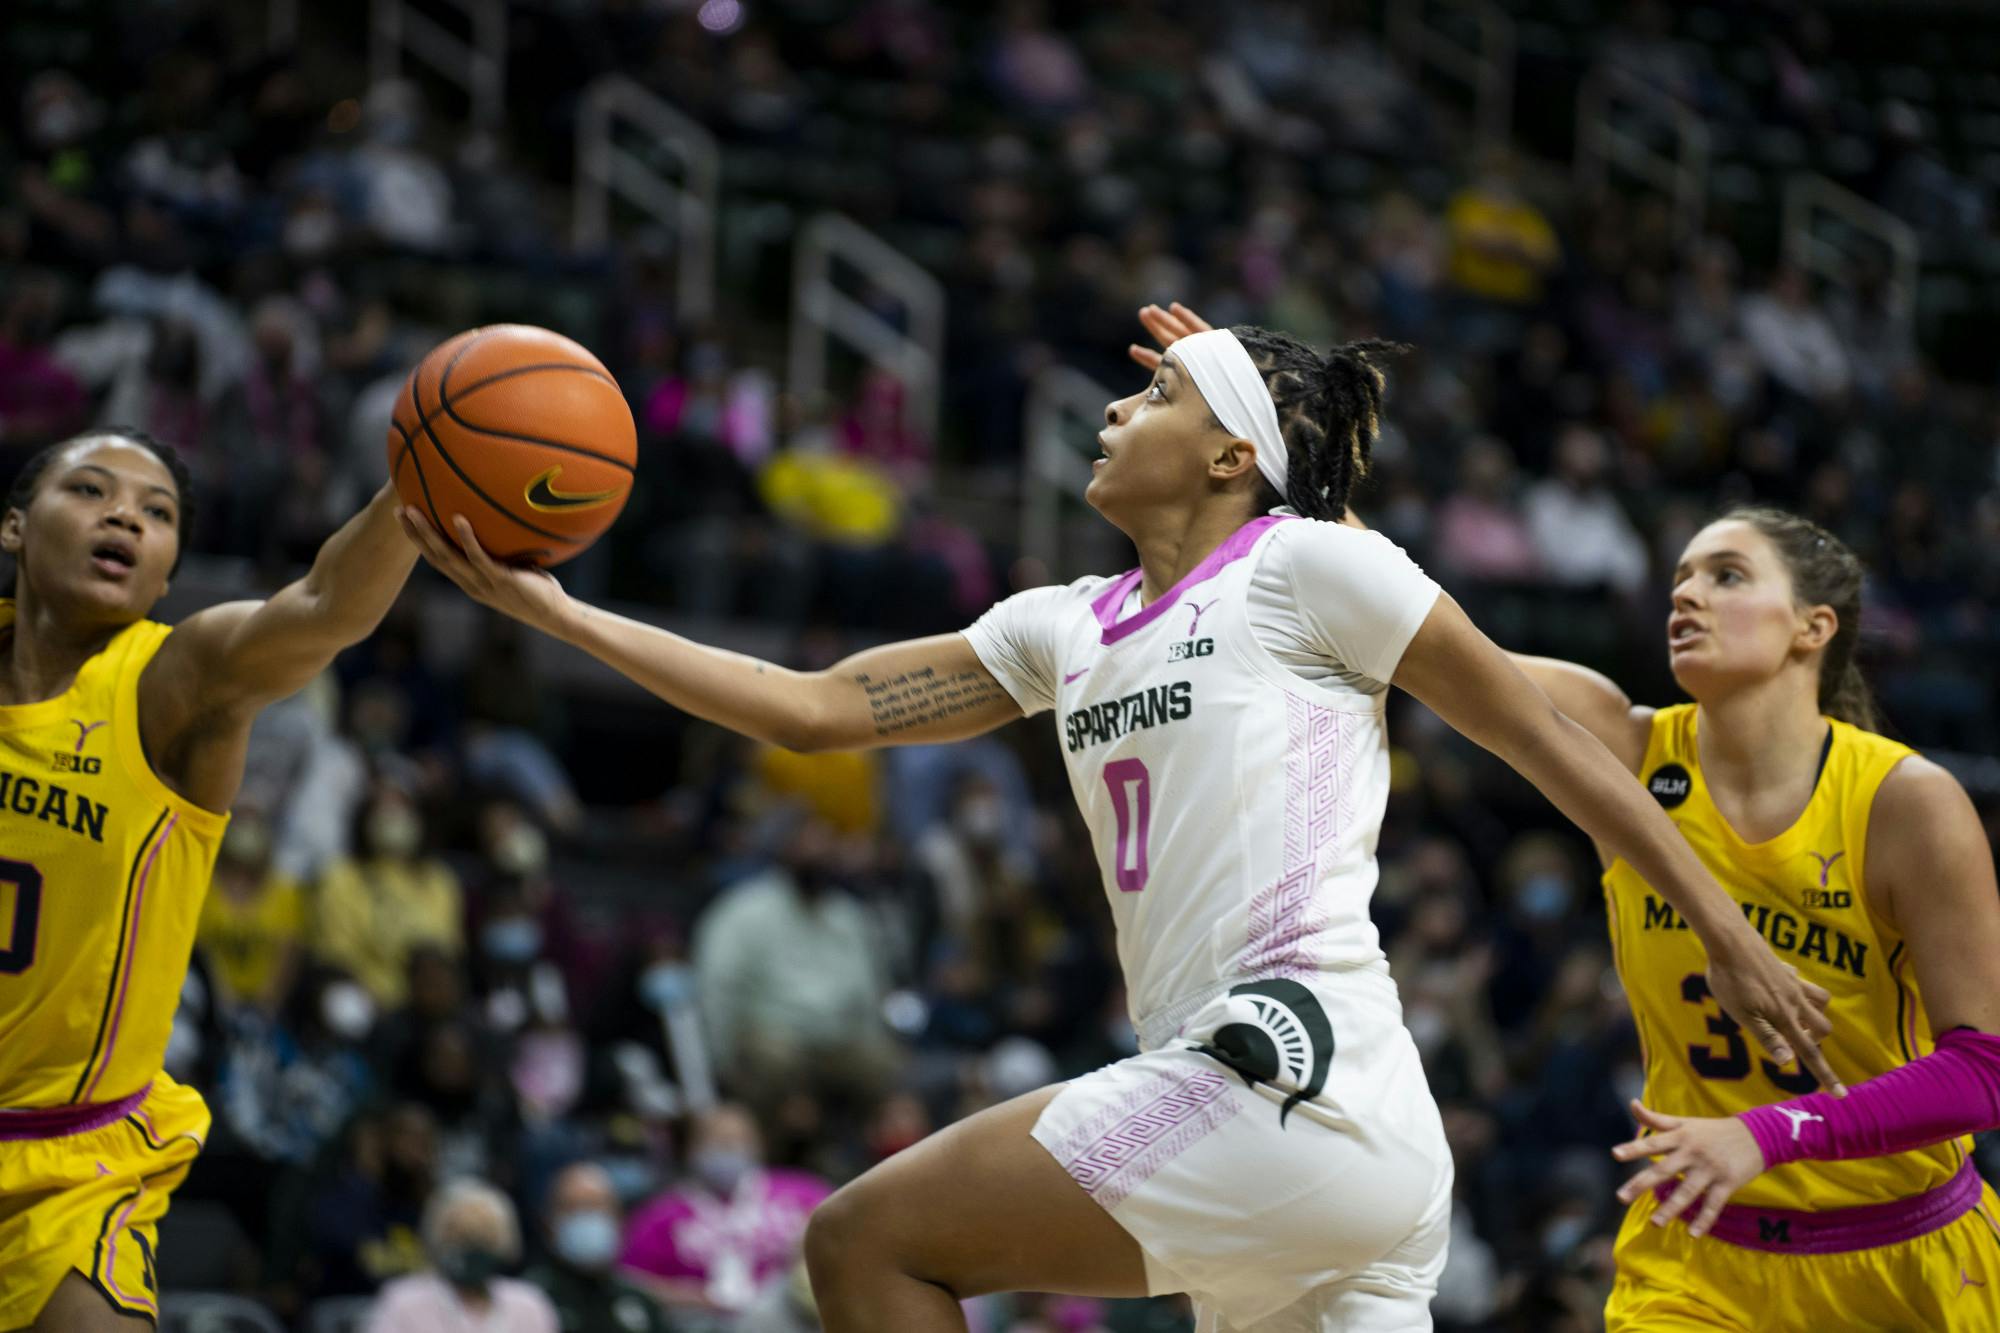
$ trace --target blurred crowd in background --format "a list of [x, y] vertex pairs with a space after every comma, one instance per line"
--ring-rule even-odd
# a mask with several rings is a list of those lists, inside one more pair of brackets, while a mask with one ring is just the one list
[[[2000, 144], [2000, 23], [1948, 8], [1922, 28], [1884, 9], [1522, 1], [1515, 144], [1470, 134], [1461, 105], [1387, 56], [1375, 4], [947, 5], [938, 0], [552, 0], [513, 4], [505, 130], [472, 133], [442, 84], [367, 81], [365, 6], [308, 7], [297, 47], [268, 52], [262, 2], [20, 3], [0, 39], [14, 121], [0, 140], [0, 464], [93, 423], [140, 425], [187, 455], [202, 493], [191, 574], [275, 586], [381, 483], [388, 410], [411, 364], [457, 328], [500, 319], [552, 325], [596, 349], [629, 392], [641, 440], [635, 499], [609, 537], [563, 573], [573, 591], [722, 635], [753, 635], [802, 668], [887, 636], [955, 630], [1003, 594], [1059, 574], [1017, 547], [1025, 386], [1058, 364], [1129, 392], [1139, 305], [1185, 299], [1215, 323], [1259, 322], [1322, 344], [1376, 334], [1408, 341], [1360, 513], [1420, 558], [1502, 644], [1604, 668], [1643, 703], [1677, 698], [1663, 660], [1667, 573], [1704, 519], [1740, 500], [1792, 506], [1851, 542], [1871, 569], [1863, 653], [1895, 735], [1949, 756], [2000, 831], [1993, 651], [2000, 646], [2000, 379], [1971, 294], [2000, 266], [1990, 215]], [[251, 1295], [298, 1327], [428, 1328], [446, 1280], [500, 1270], [510, 1328], [620, 1329], [763, 1333], [817, 1328], [797, 1254], [805, 1217], [830, 1188], [969, 1112], [1134, 1051], [1091, 853], [1041, 722], [959, 746], [805, 757], [738, 741], [549, 663], [510, 623], [439, 618], [444, 589], [423, 570], [380, 634], [262, 721], [202, 925], [169, 1064], [209, 1095], [215, 1134], [162, 1230], [162, 1285]], [[1591, 849], [1529, 790], [1419, 709], [1400, 704], [1376, 915], [1457, 1154], [1460, 1205], [1438, 1317], [1443, 1329], [1595, 1330], [1609, 1275], [1613, 1165], [1639, 1063], [1606, 945]], [[791, 235], [823, 207], [873, 227], [945, 282], [948, 324], [939, 429], [911, 427], [894, 377], [853, 365], [821, 402], [782, 390]], [[588, 254], [568, 244], [572, 130], [581, 88], [621, 71], [709, 126], [725, 147], [717, 315], [681, 318], [673, 237], [636, 225]], [[1579, 79], [1608, 68], [1676, 96], [1712, 123], [1720, 158], [1705, 227], [1687, 235], [1665, 199], [1571, 188], [1571, 105]], [[1882, 262], [1815, 279], [1783, 262], [1773, 183], [1811, 165], [1916, 227], [1926, 255], [1921, 301]], [[975, 1301], [981, 1333], [1186, 1329], [1183, 1302]]]

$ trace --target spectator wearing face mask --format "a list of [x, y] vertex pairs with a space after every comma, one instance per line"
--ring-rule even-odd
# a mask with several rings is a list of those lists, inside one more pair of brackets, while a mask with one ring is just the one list
[[547, 1226], [550, 1260], [530, 1271], [526, 1277], [552, 1300], [563, 1333], [672, 1333], [676, 1327], [652, 1295], [619, 1275], [615, 1268], [622, 1242], [620, 1204], [610, 1175], [598, 1164], [588, 1162], [573, 1164], [556, 1176], [549, 1193]]
[[357, 841], [359, 856], [335, 860], [326, 869], [319, 889], [314, 944], [320, 958], [351, 973], [383, 1008], [403, 1003], [408, 954], [416, 946], [430, 943], [454, 958], [462, 952], [461, 895], [457, 878], [444, 863], [424, 852], [424, 822], [413, 801], [401, 789], [382, 783], [364, 807]]
[[653, 1279], [649, 1286], [671, 1307], [738, 1313], [751, 1305], [764, 1287], [783, 1276], [799, 1258], [806, 1223], [814, 1208], [831, 1192], [826, 1182], [809, 1173], [763, 1167], [762, 1137], [749, 1113], [740, 1106], [723, 1103], [697, 1120], [689, 1145], [687, 1181], [637, 1210], [630, 1220], [621, 1261], [625, 1267]]
[[897, 1055], [881, 1014], [886, 987], [877, 935], [866, 910], [838, 880], [838, 840], [827, 822], [806, 814], [784, 835], [777, 864], [730, 887], [705, 911], [695, 927], [693, 955], [699, 1004], [708, 1023], [723, 1079], [764, 1098], [780, 1099], [795, 1091], [832, 1092], [871, 1102], [893, 1076]]
[[203, 903], [196, 943], [207, 955], [222, 1007], [227, 1011], [250, 1009], [267, 1018], [274, 1017], [290, 993], [297, 971], [305, 925], [305, 901], [299, 885], [271, 865], [271, 831], [262, 811], [239, 804], [224, 835], [209, 893]]
[[425, 1211], [421, 1232], [430, 1264], [426, 1270], [394, 1281], [384, 1289], [366, 1326], [367, 1333], [435, 1333], [439, 1330], [469, 1329], [484, 1333], [557, 1333], [556, 1311], [538, 1287], [499, 1274], [519, 1259], [520, 1239], [514, 1208], [505, 1195], [480, 1180], [462, 1179], [442, 1187]]

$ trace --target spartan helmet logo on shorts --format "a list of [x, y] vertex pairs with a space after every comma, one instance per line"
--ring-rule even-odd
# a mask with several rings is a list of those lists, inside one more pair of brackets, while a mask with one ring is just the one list
[[1317, 997], [1301, 983], [1281, 978], [1240, 984], [1230, 989], [1223, 1022], [1196, 1049], [1241, 1074], [1250, 1086], [1263, 1082], [1294, 1088], [1279, 1110], [1281, 1127], [1293, 1106], [1318, 1094], [1324, 1088], [1335, 1046], [1331, 1025]]

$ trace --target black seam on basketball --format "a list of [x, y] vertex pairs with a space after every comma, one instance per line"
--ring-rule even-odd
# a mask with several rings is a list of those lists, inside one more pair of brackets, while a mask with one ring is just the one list
[[467, 474], [444, 449], [434, 431], [426, 424], [425, 434], [437, 454], [465, 485], [488, 506], [501, 516], [542, 537], [568, 545], [578, 545], [580, 541], [546, 529], [522, 519], [492, 497]]
[[[537, 371], [574, 371], [600, 378], [616, 390], [618, 384], [611, 376], [595, 368], [570, 362], [529, 364], [496, 373], [465, 387], [451, 401], [462, 402], [480, 389], [516, 375]], [[534, 441], [588, 455], [632, 471], [633, 467], [619, 459], [584, 447], [552, 441]], [[435, 419], [437, 412], [425, 412], [419, 399], [417, 406], [419, 419], [416, 428], [422, 429]], [[440, 411], [447, 408], [441, 391]], [[476, 431], [485, 427], [469, 426]]]
[[457, 413], [456, 404], [467, 396], [470, 390], [454, 398], [440, 391], [440, 408], [450, 420], [464, 430], [579, 454], [616, 466], [630, 474], [636, 471], [633, 464], [589, 448], [542, 437], [488, 427], [469, 422]]
[[[408, 432], [397, 422], [392, 414], [391, 423], [404, 437], [405, 451], [416, 471], [420, 487], [433, 526], [441, 535], [445, 531], [429, 489], [419, 456], [414, 448], [414, 442]], [[421, 415], [421, 405], [416, 375], [412, 375], [410, 381], [413, 403]]]

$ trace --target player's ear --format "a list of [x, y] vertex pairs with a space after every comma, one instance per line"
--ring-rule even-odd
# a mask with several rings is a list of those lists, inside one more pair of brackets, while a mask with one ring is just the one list
[[9, 507], [4, 511], [4, 517], [0, 517], [0, 552], [17, 556], [22, 548], [25, 514], [19, 508]]
[[1800, 626], [1796, 639], [1797, 645], [1808, 652], [1823, 649], [1836, 635], [1840, 626], [1838, 615], [1831, 606], [1822, 604], [1805, 609], [1801, 615]]
[[1236, 437], [1227, 437], [1213, 455], [1209, 469], [1210, 476], [1221, 481], [1229, 481], [1246, 475], [1255, 469], [1255, 446], [1250, 441]]

